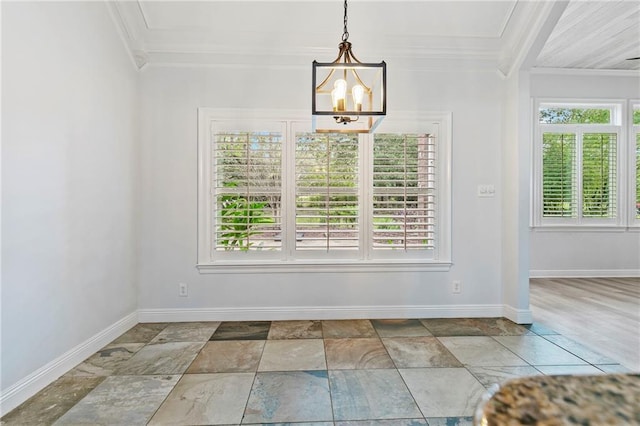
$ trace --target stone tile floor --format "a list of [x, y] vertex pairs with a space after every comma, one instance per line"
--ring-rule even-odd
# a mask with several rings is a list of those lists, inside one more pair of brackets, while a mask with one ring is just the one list
[[521, 326], [502, 318], [464, 319], [301, 321], [268, 321], [138, 324], [0, 420], [2, 425], [193, 425], [289, 423], [327, 425], [470, 425], [475, 408], [488, 387], [514, 377], [544, 374], [599, 374], [627, 371], [622, 365], [539, 325]]

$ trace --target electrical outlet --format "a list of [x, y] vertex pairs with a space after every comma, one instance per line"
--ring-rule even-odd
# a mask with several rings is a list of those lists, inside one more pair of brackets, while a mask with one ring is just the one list
[[181, 297], [187, 297], [188, 295], [188, 287], [186, 283], [179, 283], [179, 288], [178, 295]]
[[455, 280], [452, 283], [452, 293], [456, 294], [460, 294], [462, 289], [461, 287], [462, 285], [461, 281]]

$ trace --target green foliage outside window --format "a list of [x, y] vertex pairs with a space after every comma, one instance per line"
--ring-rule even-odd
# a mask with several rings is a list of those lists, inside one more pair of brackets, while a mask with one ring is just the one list
[[375, 136], [373, 147], [373, 245], [379, 248], [405, 249], [414, 249], [427, 248], [434, 243], [435, 222], [430, 211], [434, 206], [433, 184], [435, 179], [435, 149], [432, 138], [426, 134], [381, 134]]
[[[358, 196], [350, 192], [357, 191], [358, 181], [358, 138], [356, 134], [349, 135], [298, 133], [297, 137], [296, 151], [298, 172], [297, 177], [297, 185], [299, 192], [296, 198], [298, 212], [304, 212], [304, 217], [297, 217], [297, 224], [302, 225], [332, 224], [332, 229], [351, 229], [358, 221]], [[316, 194], [313, 188], [319, 188], [321, 192]]]
[[553, 108], [540, 108], [540, 123], [547, 124], [611, 124], [611, 109], [605, 109]]
[[575, 134], [544, 133], [543, 138], [543, 217], [575, 217], [576, 213], [575, 208], [575, 167], [576, 143]]
[[[616, 211], [616, 205], [617, 141], [616, 134], [602, 133], [584, 133], [582, 137], [582, 217], [615, 217]], [[543, 135], [543, 217], [577, 217], [577, 205], [576, 134], [547, 133]]]
[[215, 236], [217, 249], [244, 251], [273, 248], [279, 245], [273, 237], [281, 232], [278, 219], [280, 202], [281, 137], [280, 133], [260, 132], [227, 132], [217, 134], [215, 142], [216, 156], [217, 215]]
[[[258, 233], [257, 226], [263, 224], [269, 224], [274, 223], [274, 219], [268, 216], [266, 210], [268, 202], [250, 202], [245, 196], [233, 194], [234, 195], [223, 195], [219, 196], [220, 213], [220, 220], [219, 243], [227, 250], [231, 250], [238, 249], [242, 251], [248, 251], [252, 244], [250, 237]], [[232, 182], [226, 186], [236, 186]]]
[[[576, 217], [578, 208], [578, 194], [582, 197], [582, 217], [615, 217], [617, 198], [617, 133], [590, 133], [585, 126], [579, 138], [577, 133], [543, 133], [543, 217]], [[580, 108], [544, 107], [539, 110], [539, 121], [543, 124], [565, 124], [569, 125], [612, 124], [612, 110], [608, 108]], [[576, 169], [578, 164], [577, 152], [581, 152], [581, 171]], [[579, 178], [582, 182], [581, 195], [576, 186]], [[576, 127], [568, 127], [567, 130], [572, 131]]]
[[596, 133], [583, 135], [583, 153], [582, 157], [583, 179], [582, 185], [583, 197], [583, 217], [615, 217], [616, 204], [616, 183], [617, 141], [616, 134]]

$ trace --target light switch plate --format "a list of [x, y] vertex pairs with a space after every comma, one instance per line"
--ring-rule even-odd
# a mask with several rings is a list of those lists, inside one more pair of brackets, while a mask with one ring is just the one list
[[478, 185], [478, 197], [486, 198], [495, 196], [495, 186], [491, 184], [480, 184], [482, 185]]

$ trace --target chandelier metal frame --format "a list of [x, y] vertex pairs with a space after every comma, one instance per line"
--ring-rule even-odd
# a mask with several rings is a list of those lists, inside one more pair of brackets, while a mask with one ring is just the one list
[[[312, 106], [313, 128], [314, 132], [363, 133], [372, 133], [386, 115], [386, 63], [363, 63], [353, 54], [352, 45], [348, 40], [349, 34], [347, 27], [348, 16], [347, 11], [347, 0], [344, 0], [344, 27], [341, 41], [338, 46], [339, 50], [338, 57], [332, 62], [319, 62], [314, 60], [312, 66]], [[353, 100], [348, 99], [347, 90], [350, 86]]]

